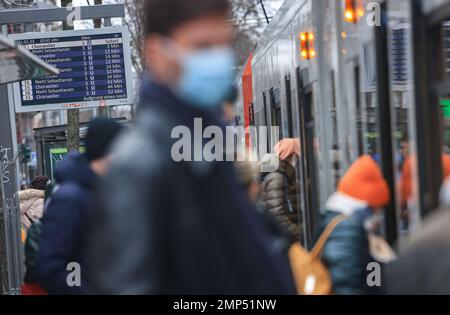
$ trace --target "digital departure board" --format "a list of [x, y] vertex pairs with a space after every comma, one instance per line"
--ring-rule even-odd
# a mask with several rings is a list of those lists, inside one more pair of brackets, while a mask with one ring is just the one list
[[23, 81], [14, 85], [13, 90], [16, 112], [26, 112], [123, 105], [133, 104], [133, 95], [131, 68], [130, 35], [125, 27], [113, 27], [99, 29], [75, 31], [17, 34], [10, 37], [16, 41], [16, 44], [24, 47], [44, 61], [60, 70], [59, 74], [38, 79]]

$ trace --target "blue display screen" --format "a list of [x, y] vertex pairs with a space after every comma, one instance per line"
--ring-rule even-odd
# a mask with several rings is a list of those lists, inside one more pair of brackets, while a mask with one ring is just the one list
[[84, 102], [99, 101], [100, 105], [104, 101], [128, 98], [127, 92], [126, 73], [124, 55], [124, 41], [121, 33], [34, 39], [16, 40], [17, 45], [22, 45], [44, 61], [60, 70], [60, 74], [33, 80], [28, 80], [20, 82], [20, 90], [22, 102], [22, 106], [31, 106], [49, 104], [58, 104], [63, 103], [67, 104]]

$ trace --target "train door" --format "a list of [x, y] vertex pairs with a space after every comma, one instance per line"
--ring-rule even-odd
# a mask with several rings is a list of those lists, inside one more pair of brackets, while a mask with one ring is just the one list
[[300, 161], [301, 181], [303, 200], [304, 233], [305, 232], [304, 238], [306, 248], [311, 248], [314, 240], [314, 234], [319, 218], [320, 212], [318, 198], [316, 169], [316, 154], [317, 140], [315, 134], [314, 103], [312, 86], [304, 86], [301, 73], [299, 68], [297, 68], [297, 84], [299, 105], [300, 139], [301, 156]]
[[412, 17], [412, 34], [414, 34], [414, 43], [411, 49], [414, 54], [415, 102], [415, 144], [416, 150], [415, 157], [418, 177], [417, 183], [419, 193], [415, 198], [422, 217], [426, 216], [439, 207], [439, 194], [444, 178], [450, 174], [449, 150], [450, 142], [449, 132], [450, 128], [450, 30], [448, 21], [450, 21], [450, 3], [446, 1], [422, 1], [411, 1]]
[[[296, 127], [298, 127], [298, 117], [294, 117], [294, 113], [297, 113], [295, 106], [294, 108], [291, 79], [291, 75], [289, 74], [284, 77], [285, 95], [285, 104], [286, 106], [285, 111], [286, 119], [284, 120], [286, 124], [285, 128], [286, 132], [286, 137], [292, 139], [299, 139], [300, 137], [298, 128], [294, 130], [294, 119], [296, 119]], [[296, 212], [298, 220], [297, 224], [302, 224], [303, 220], [304, 214], [302, 203], [302, 193], [300, 190], [302, 179], [300, 168], [300, 156], [297, 156], [295, 162], [296, 160], [296, 168], [295, 166], [296, 174], [296, 201], [297, 209], [292, 209]], [[301, 239], [304, 239], [304, 234], [300, 235]]]
[[[380, 25], [374, 29], [374, 43], [376, 54], [374, 59], [376, 67], [376, 78], [377, 94], [367, 93], [368, 130], [375, 136], [370, 140], [376, 143], [373, 154], [378, 157], [383, 174], [390, 188], [390, 195], [394, 196], [396, 184], [396, 163], [395, 159], [396, 153], [393, 149], [396, 136], [396, 131], [393, 122], [392, 115], [394, 111], [392, 106], [390, 90], [390, 66], [389, 62], [390, 58], [388, 40], [388, 26], [385, 18]], [[390, 203], [384, 207], [384, 235], [387, 241], [394, 246], [398, 237], [397, 233], [398, 229], [397, 222], [398, 209], [393, 197], [391, 197]], [[384, 2], [381, 6], [383, 16], [386, 16], [387, 10], [387, 6]], [[376, 101], [372, 101], [372, 97], [376, 97]]]
[[[390, 195], [394, 194], [395, 181], [394, 176], [394, 169], [391, 121], [391, 109], [389, 89], [389, 70], [386, 25], [385, 19], [381, 17], [381, 24], [376, 27], [371, 27], [364, 23], [358, 23], [357, 33], [360, 41], [358, 44], [352, 43], [351, 39], [346, 38], [343, 43], [347, 48], [348, 57], [346, 65], [348, 74], [353, 78], [347, 87], [352, 91], [351, 96], [354, 100], [356, 124], [356, 146], [359, 156], [368, 154], [378, 163], [390, 188]], [[379, 220], [384, 219], [385, 224], [376, 231], [385, 237], [389, 243], [394, 244], [397, 238], [396, 231], [396, 204], [392, 202], [384, 207], [384, 211], [379, 213]], [[386, 11], [382, 3], [382, 16], [384, 17]], [[350, 25], [346, 25], [348, 32], [353, 32]]]

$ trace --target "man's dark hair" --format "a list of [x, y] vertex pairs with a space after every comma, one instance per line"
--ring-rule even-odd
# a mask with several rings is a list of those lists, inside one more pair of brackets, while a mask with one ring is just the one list
[[123, 129], [122, 125], [116, 121], [102, 118], [96, 118], [90, 123], [86, 139], [86, 156], [89, 161], [92, 161], [103, 158], [108, 154], [111, 146]]
[[226, 14], [230, 12], [230, 5], [229, 0], [145, 0], [144, 10], [145, 18], [145, 31], [146, 35], [153, 34], [151, 33], [169, 36], [175, 29], [183, 24], [205, 16], [217, 14]]
[[41, 190], [45, 191], [46, 187], [49, 182], [50, 181], [48, 177], [44, 176], [36, 176], [32, 181], [30, 187], [32, 189]]

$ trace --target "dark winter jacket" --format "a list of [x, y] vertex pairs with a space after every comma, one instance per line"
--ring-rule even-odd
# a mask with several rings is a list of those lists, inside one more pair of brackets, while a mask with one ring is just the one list
[[[323, 251], [322, 258], [323, 263], [327, 266], [331, 276], [333, 285], [333, 293], [339, 295], [357, 295], [370, 293], [366, 282], [368, 264], [373, 261], [370, 256], [369, 249], [369, 245], [367, 233], [364, 227], [364, 219], [360, 212], [356, 212], [338, 225], [326, 243]], [[320, 234], [324, 231], [325, 227], [340, 213], [328, 211], [323, 215], [323, 222], [320, 230]]]
[[382, 289], [385, 294], [402, 295], [450, 295], [450, 211], [446, 209], [433, 214], [424, 224], [422, 229], [416, 232], [416, 234], [403, 251], [398, 260], [386, 266], [382, 281]]
[[56, 171], [56, 179], [60, 186], [51, 198], [42, 221], [43, 229], [39, 245], [40, 249], [34, 271], [34, 279], [50, 294], [81, 294], [85, 292], [85, 284], [83, 280], [80, 287], [68, 287], [67, 281], [70, 271], [66, 271], [69, 263], [78, 263], [81, 268], [81, 278], [84, 279], [87, 272], [83, 252], [87, 242], [86, 240], [87, 218], [95, 203], [95, 197], [94, 189], [97, 178], [95, 174], [90, 168], [87, 160], [83, 154], [72, 154], [61, 162]]
[[275, 172], [265, 175], [262, 186], [262, 200], [264, 205], [265, 211], [276, 219], [281, 226], [288, 234], [293, 242], [301, 241], [302, 237], [302, 230], [301, 228], [298, 204], [297, 187], [295, 168], [291, 166], [288, 162], [280, 161], [279, 170]]
[[38, 256], [39, 250], [40, 238], [42, 234], [43, 225], [41, 220], [37, 220], [37, 221], [33, 223], [27, 233], [26, 241], [24, 249], [25, 255], [25, 266], [26, 270], [25, 277], [25, 283], [35, 283], [34, 274], [35, 274], [34, 270]]
[[332, 279], [333, 287], [333, 293], [339, 295], [348, 295], [375, 294], [375, 292], [367, 286], [367, 278], [368, 274], [367, 269], [369, 263], [375, 262], [370, 253], [368, 232], [365, 226], [365, 222], [372, 217], [372, 211], [365, 202], [352, 198], [347, 195], [340, 193], [335, 193], [330, 197], [325, 206], [327, 210], [323, 213], [321, 224], [316, 236], [318, 238], [333, 219], [339, 215], [346, 217], [342, 222], [337, 225], [325, 244], [322, 255], [322, 260], [329, 270]]
[[296, 294], [287, 254], [289, 242], [269, 227], [265, 218], [256, 211], [237, 182], [232, 163], [220, 162], [175, 162], [171, 155], [172, 145], [179, 139], [172, 139], [173, 127], [186, 126], [193, 132], [194, 118], [203, 118], [203, 127], [220, 124], [212, 116], [178, 100], [168, 89], [153, 83], [145, 83], [138, 121], [132, 133], [124, 136], [117, 146], [114, 165], [102, 186], [102, 202], [105, 209], [97, 215], [95, 221], [95, 237], [91, 238], [91, 252], [95, 262], [93, 293], [112, 294]]

